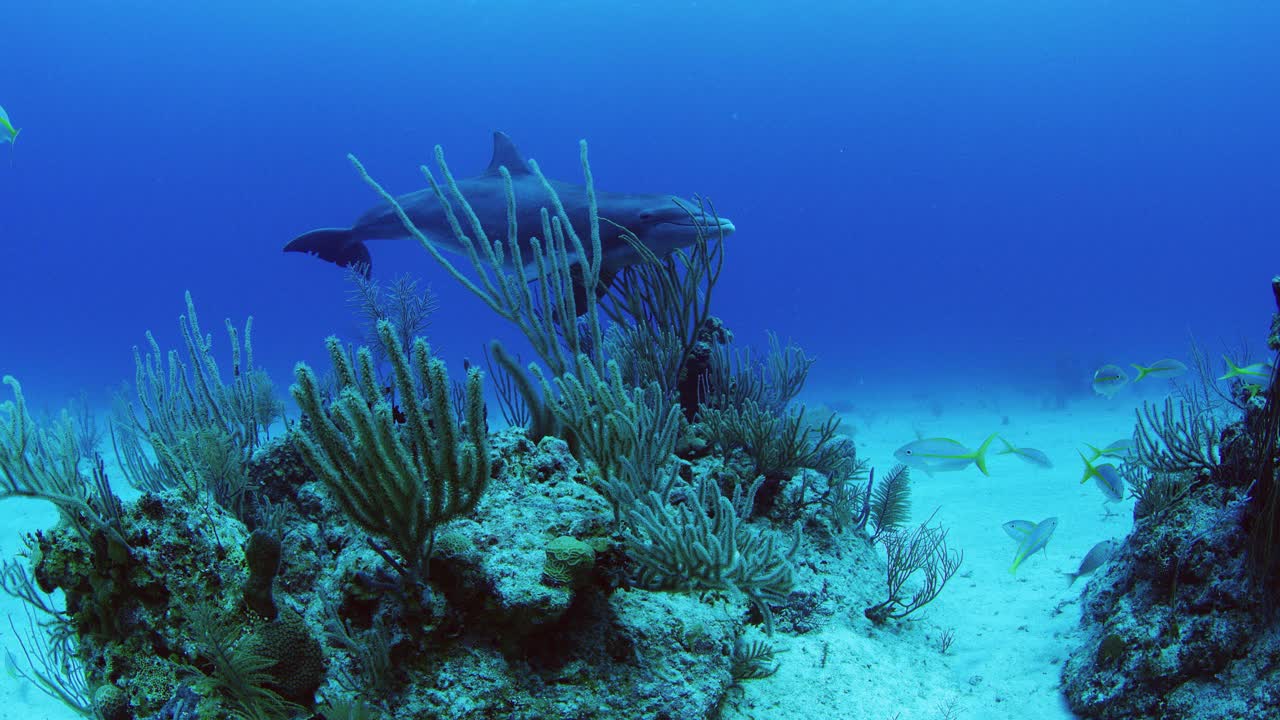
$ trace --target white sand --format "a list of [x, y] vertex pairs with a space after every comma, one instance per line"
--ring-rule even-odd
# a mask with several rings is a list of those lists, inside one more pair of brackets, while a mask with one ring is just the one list
[[[1079, 618], [1078, 597], [1086, 579], [1069, 589], [1062, 572], [1076, 570], [1083, 555], [1099, 540], [1126, 535], [1131, 525], [1132, 500], [1103, 507], [1101, 491], [1092, 483], [1080, 484], [1084, 466], [1075, 451], [1088, 443], [1100, 446], [1132, 434], [1135, 397], [1079, 398], [1063, 410], [1041, 410], [1039, 399], [1015, 398], [996, 404], [988, 394], [980, 402], [954, 398], [894, 407], [876, 406], [870, 420], [847, 414], [844, 422], [854, 424], [859, 453], [883, 470], [893, 465], [893, 451], [918, 435], [952, 437], [975, 448], [990, 432], [1000, 432], [1016, 445], [1041, 449], [1054, 461], [1053, 469], [1039, 469], [1010, 455], [995, 455], [996, 443], [989, 461], [990, 478], [973, 468], [933, 476], [913, 472], [913, 516], [918, 523], [940, 507], [935, 520], [950, 530], [949, 544], [964, 551], [963, 567], [937, 600], [908, 619], [878, 630], [862, 617], [860, 606], [840, 615], [820, 633], [777, 639], [782, 667], [773, 678], [745, 683], [744, 698], [728, 718], [852, 718], [872, 720], [1009, 719], [1059, 720], [1073, 717], [1059, 691], [1061, 667], [1074, 644]], [[1055, 515], [1060, 521], [1047, 553], [1025, 560], [1016, 577], [1008, 573], [1016, 546], [1000, 527], [1012, 518], [1039, 521]], [[939, 637], [947, 628], [955, 630], [955, 642], [945, 656], [938, 649]], [[829, 652], [826, 668], [819, 666], [824, 644]]]
[[[0, 612], [6, 619], [0, 622], [0, 633], [3, 637], [5, 673], [0, 678], [0, 720], [11, 718], [26, 720], [39, 719], [59, 720], [82, 717], [13, 673], [14, 662], [25, 671], [27, 664], [10, 624], [26, 639], [28, 632], [28, 620], [21, 601], [5, 593], [0, 593]], [[0, 504], [0, 552], [6, 558], [12, 558], [24, 549], [21, 537], [23, 533], [53, 527], [57, 520], [57, 512], [48, 503], [26, 500], [7, 500]]]

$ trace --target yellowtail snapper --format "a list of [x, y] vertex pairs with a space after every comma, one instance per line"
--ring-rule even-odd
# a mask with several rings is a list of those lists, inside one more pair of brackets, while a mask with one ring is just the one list
[[1228, 357], [1222, 356], [1228, 368], [1228, 372], [1217, 379], [1225, 381], [1238, 378], [1246, 384], [1255, 384], [1264, 386], [1269, 382], [1273, 369], [1271, 362], [1257, 362], [1242, 367], [1237, 365]]
[[1118, 502], [1123, 499], [1124, 483], [1116, 467], [1109, 463], [1095, 466], [1090, 459], [1085, 457], [1084, 453], [1079, 453], [1085, 465], [1084, 474], [1080, 484], [1086, 483], [1091, 478], [1096, 480], [1099, 487], [1109, 502]]
[[1013, 454], [1028, 463], [1039, 467], [1048, 469], [1053, 467], [1052, 463], [1044, 452], [1033, 448], [1017, 447], [1004, 438], [1000, 438], [1006, 449], [999, 452], [1000, 455]]
[[1112, 442], [1100, 448], [1090, 444], [1086, 443], [1086, 447], [1088, 447], [1093, 454], [1089, 461], [1095, 460], [1103, 456], [1121, 459], [1128, 457], [1132, 452], [1134, 444], [1132, 438], [1124, 438]]
[[1093, 388], [1095, 392], [1109, 398], [1113, 396], [1130, 381], [1126, 372], [1119, 366], [1112, 364], [1107, 364], [1095, 371], [1092, 383]]
[[971, 450], [958, 441], [947, 438], [932, 438], [916, 440], [901, 447], [894, 453], [895, 458], [907, 466], [922, 470], [931, 477], [934, 472], [962, 470], [973, 462], [984, 475], [989, 475], [986, 465], [986, 451], [999, 434], [994, 433], [987, 437], [977, 450]]
[[1174, 359], [1161, 359], [1147, 367], [1137, 364], [1130, 364], [1139, 372], [1133, 381], [1136, 383], [1147, 377], [1172, 379], [1184, 375], [1188, 369], [1184, 363]]
[[1044, 549], [1057, 527], [1058, 518], [1052, 516], [1035, 525], [1018, 547], [1014, 561], [1009, 572], [1016, 575], [1016, 571], [1023, 561], [1037, 552]]
[[1012, 520], [1002, 524], [1002, 529], [1016, 542], [1020, 544], [1028, 537], [1035, 527], [1036, 523], [1025, 520]]

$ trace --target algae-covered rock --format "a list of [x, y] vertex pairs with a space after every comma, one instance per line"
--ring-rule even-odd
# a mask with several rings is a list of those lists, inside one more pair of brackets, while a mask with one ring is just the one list
[[[536, 446], [517, 432], [497, 433], [491, 440], [493, 452], [503, 457], [500, 470], [471, 518], [452, 523], [440, 536], [446, 541], [432, 557], [431, 580], [440, 587], [454, 609], [469, 617], [469, 622], [499, 629], [507, 644], [561, 619], [573, 598], [573, 587], [543, 583], [549, 542], [560, 536], [597, 537], [609, 535], [612, 512], [604, 498], [587, 485], [564, 441], [548, 437]], [[590, 568], [585, 568], [580, 581], [587, 582]]]
[[1280, 656], [1280, 627], [1264, 610], [1248, 562], [1244, 519], [1245, 503], [1239, 490], [1210, 484], [1162, 515], [1141, 520], [1109, 564], [1099, 571], [1082, 595], [1084, 637], [1063, 668], [1063, 690], [1073, 711], [1084, 718], [1184, 717], [1208, 720], [1280, 716], [1280, 669], [1271, 659]]
[[711, 718], [732, 680], [729, 670], [735, 627], [722, 608], [686, 595], [623, 589], [607, 597], [597, 593], [581, 597], [559, 625], [527, 639], [519, 658], [508, 657], [496, 649], [464, 637], [440, 650], [433, 662], [433, 674], [409, 685], [396, 718], [502, 718], [506, 720], [565, 720], [583, 718]]

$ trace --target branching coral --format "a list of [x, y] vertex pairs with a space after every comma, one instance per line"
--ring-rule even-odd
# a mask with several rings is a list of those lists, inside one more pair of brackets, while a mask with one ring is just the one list
[[[548, 404], [559, 420], [573, 435], [583, 454], [595, 464], [600, 474], [600, 489], [613, 506], [616, 520], [622, 521], [625, 508], [653, 489], [660, 470], [671, 458], [681, 426], [680, 410], [672, 404], [656, 382], [645, 388], [628, 388], [616, 363], [609, 363], [603, 376], [599, 374], [586, 356], [580, 356], [576, 373], [568, 373], [553, 380], [559, 397]], [[544, 396], [550, 398], [557, 396], [550, 383], [543, 380]], [[624, 462], [631, 464], [631, 472], [623, 473]]]
[[785, 550], [774, 533], [750, 527], [731, 501], [722, 495], [714, 482], [704, 480], [698, 493], [687, 493], [683, 503], [674, 506], [669, 500], [676, 477], [673, 472], [662, 491], [651, 491], [630, 508], [625, 538], [631, 555], [640, 568], [640, 582], [652, 587], [693, 591], [739, 591], [760, 611], [767, 634], [773, 631], [771, 604], [784, 604], [794, 584], [790, 561], [799, 548], [800, 534], [798, 525], [791, 546]]
[[13, 377], [5, 376], [2, 381], [13, 390], [14, 400], [0, 403], [0, 498], [25, 497], [50, 501], [65, 519], [86, 539], [92, 532], [100, 532], [117, 547], [128, 547], [119, 523], [120, 502], [113, 493], [99, 458], [95, 460], [93, 476], [87, 479], [79, 470], [80, 452], [74, 423], [66, 413], [49, 427], [38, 425], [29, 415], [21, 386]]
[[1137, 412], [1137, 422], [1135, 451], [1141, 463], [1152, 470], [1167, 473], [1192, 472], [1210, 472], [1220, 463], [1219, 442], [1221, 430], [1211, 407], [1185, 402], [1175, 403], [1174, 398], [1166, 398], [1162, 409], [1146, 402]]
[[[963, 552], [949, 550], [946, 542], [947, 532], [940, 527], [929, 527], [927, 520], [911, 531], [897, 530], [886, 533], [882, 538], [887, 554], [886, 572], [887, 600], [865, 609], [864, 615], [874, 623], [882, 623], [890, 619], [901, 619], [918, 610], [936, 598], [958, 569], [963, 559]], [[918, 586], [908, 597], [906, 586], [908, 581], [917, 574], [923, 575]]]
[[385, 355], [377, 334], [377, 324], [384, 320], [392, 322], [397, 331], [397, 341], [405, 354], [410, 354], [413, 339], [424, 334], [430, 323], [431, 317], [438, 308], [438, 298], [429, 286], [419, 290], [417, 280], [407, 273], [396, 276], [390, 284], [384, 285], [368, 276], [366, 267], [358, 265], [349, 268], [347, 277], [352, 286], [348, 296], [348, 304], [354, 308], [361, 319], [365, 336], [362, 340], [374, 350], [376, 360], [385, 360]]
[[776, 334], [768, 333], [769, 349], [762, 361], [753, 358], [750, 348], [734, 351], [726, 345], [717, 345], [711, 354], [708, 370], [703, 380], [700, 396], [701, 403], [707, 407], [721, 409], [741, 406], [749, 400], [774, 413], [781, 413], [801, 390], [815, 361], [798, 346], [790, 343], [784, 346]]
[[754, 463], [753, 474], [779, 479], [802, 467], [812, 467], [825, 458], [829, 444], [835, 437], [840, 425], [839, 417], [833, 414], [818, 426], [805, 422], [805, 408], [778, 413], [753, 400], [746, 400], [739, 406], [718, 409], [702, 406], [698, 418], [709, 437], [727, 450], [740, 447]]
[[[394, 408], [379, 385], [371, 351], [363, 346], [357, 351], [354, 364], [337, 338], [331, 336], [326, 343], [340, 387], [339, 395], [327, 410], [314, 373], [305, 363], [297, 365], [292, 393], [305, 419], [296, 437], [304, 459], [331, 492], [349, 517], [368, 533], [385, 541], [401, 560], [397, 561], [379, 547], [380, 551], [410, 582], [424, 579], [436, 530], [450, 520], [472, 512], [484, 491], [491, 474], [480, 370], [469, 371], [464, 392], [466, 422], [460, 426], [453, 411], [450, 382], [443, 362], [433, 357], [424, 339], [414, 340], [412, 364], [401, 350], [392, 324], [382, 320], [378, 325], [379, 338], [390, 359], [401, 408]], [[397, 422], [397, 413], [404, 415], [404, 427]]]
[[[187, 312], [178, 319], [186, 350], [186, 361], [176, 349], [165, 354], [151, 333], [146, 334], [149, 351], [144, 354], [135, 347], [137, 407], [119, 396], [111, 426], [112, 439], [126, 480], [137, 489], [155, 492], [174, 488], [192, 498], [210, 498], [242, 517], [247, 517], [245, 465], [265, 437], [267, 428], [282, 412], [282, 404], [274, 397], [270, 378], [253, 364], [252, 317], [239, 332], [229, 319], [225, 322], [231, 354], [231, 380], [225, 383], [212, 349], [212, 336], [203, 332], [190, 294], [185, 295]], [[150, 460], [143, 446], [148, 443], [154, 451], [155, 463]]]

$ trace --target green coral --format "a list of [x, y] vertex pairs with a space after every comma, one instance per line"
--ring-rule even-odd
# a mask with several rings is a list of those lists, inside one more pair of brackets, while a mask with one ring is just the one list
[[588, 357], [579, 355], [576, 373], [566, 373], [550, 382], [543, 380], [544, 395], [549, 398], [559, 395], [558, 400], [549, 403], [557, 418], [572, 435], [581, 454], [594, 463], [599, 474], [599, 489], [613, 507], [616, 521], [621, 522], [627, 508], [633, 505], [638, 497], [656, 489], [661, 468], [670, 461], [682, 426], [682, 417], [678, 408], [655, 382], [644, 388], [630, 388], [623, 379], [619, 366], [612, 362], [607, 364], [605, 373], [599, 373]]
[[773, 533], [750, 527], [744, 519], [750, 507], [738, 511], [711, 480], [703, 480], [698, 493], [687, 493], [684, 503], [674, 506], [668, 499], [676, 482], [674, 474], [661, 492], [650, 492], [631, 508], [628, 518], [629, 529], [624, 534], [629, 553], [638, 566], [641, 583], [654, 588], [686, 590], [695, 592], [734, 591], [742, 593], [760, 613], [766, 632], [772, 635], [773, 623], [771, 604], [785, 604], [795, 581], [791, 561], [800, 546], [800, 529], [797, 524], [792, 544], [786, 550]]
[[354, 364], [339, 340], [331, 336], [326, 342], [339, 384], [339, 395], [327, 409], [314, 370], [300, 362], [291, 391], [304, 416], [297, 438], [302, 457], [331, 492], [345, 513], [366, 532], [385, 541], [400, 561], [379, 550], [410, 583], [425, 578], [436, 530], [444, 523], [472, 512], [487, 486], [491, 469], [480, 371], [471, 368], [467, 376], [461, 425], [452, 403], [452, 388], [444, 363], [433, 357], [427, 343], [419, 337], [412, 346], [412, 364], [402, 351], [393, 325], [385, 320], [378, 323], [378, 334], [394, 370], [394, 382], [400, 407], [394, 406], [382, 389], [370, 349], [362, 347], [357, 351]]
[[[282, 414], [283, 404], [273, 396], [272, 385], [265, 372], [253, 367], [252, 316], [247, 320], [241, 333], [228, 318], [225, 322], [231, 356], [231, 382], [224, 382], [217, 360], [212, 353], [212, 335], [204, 334], [189, 291], [185, 296], [187, 312], [178, 319], [188, 358], [174, 349], [165, 354], [150, 331], [146, 336], [148, 350], [145, 354], [135, 347], [137, 406], [119, 397], [112, 423], [112, 436], [126, 479], [137, 489], [155, 492], [175, 487], [194, 494], [206, 491], [227, 508], [242, 514], [243, 467], [265, 436], [268, 426]], [[211, 475], [199, 456], [210, 452], [219, 457]], [[229, 456], [239, 472], [225, 473], [224, 458]], [[142, 448], [143, 442], [154, 448], [156, 460], [153, 464]]]
[[124, 551], [128, 545], [121, 527], [121, 505], [110, 486], [100, 458], [96, 460], [92, 479], [88, 479], [79, 471], [80, 451], [75, 423], [65, 411], [57, 421], [46, 425], [36, 423], [29, 414], [21, 385], [15, 378], [5, 375], [1, 381], [12, 390], [14, 400], [0, 403], [0, 499], [20, 497], [44, 500], [54, 505], [63, 519], [85, 540], [94, 532], [103, 535]]
[[587, 581], [595, 565], [595, 550], [591, 545], [570, 536], [560, 536], [548, 542], [546, 549], [546, 558], [543, 570], [544, 581], [553, 586], [579, 587]]

